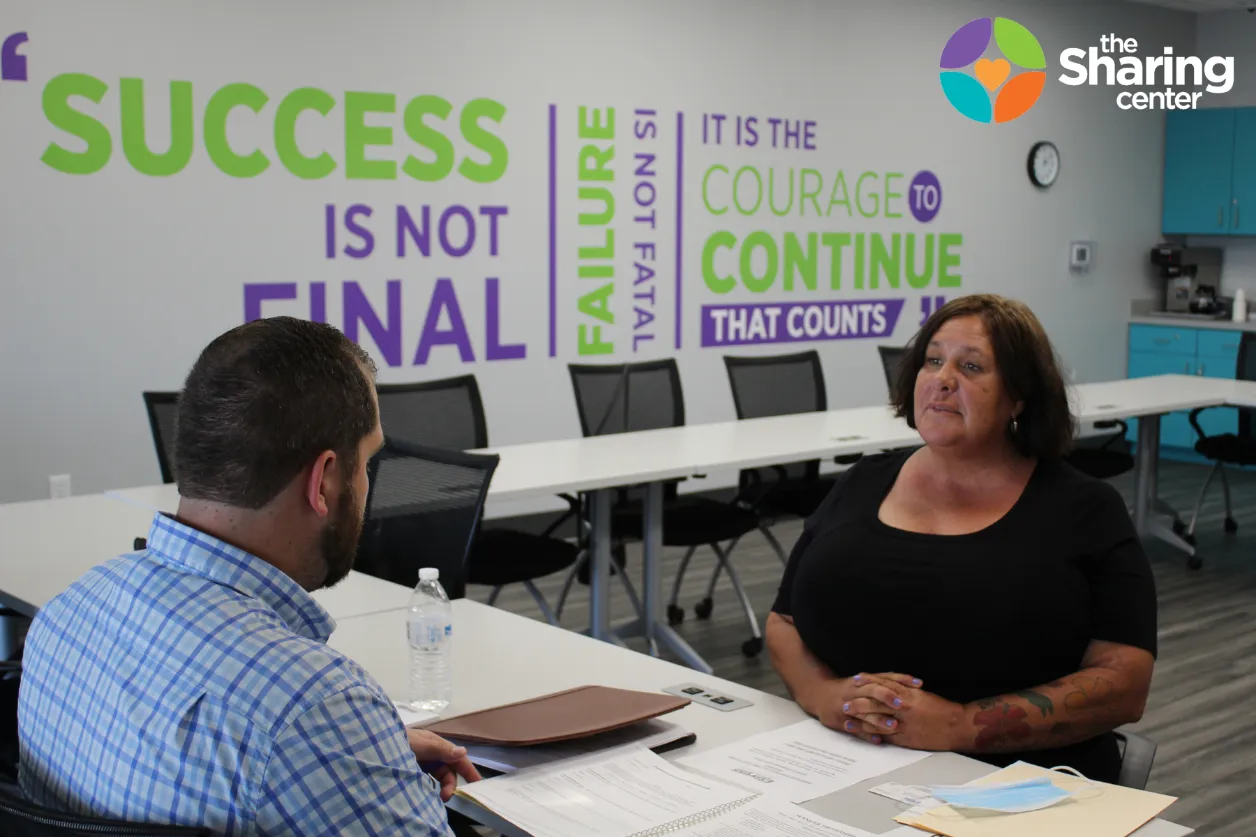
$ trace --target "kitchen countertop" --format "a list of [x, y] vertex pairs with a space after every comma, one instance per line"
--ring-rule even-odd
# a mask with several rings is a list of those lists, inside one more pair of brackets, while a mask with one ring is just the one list
[[1237, 331], [1256, 331], [1256, 321], [1249, 320], [1245, 323], [1235, 322], [1228, 319], [1212, 319], [1200, 317], [1149, 314], [1151, 315], [1131, 315], [1129, 323], [1192, 328]]

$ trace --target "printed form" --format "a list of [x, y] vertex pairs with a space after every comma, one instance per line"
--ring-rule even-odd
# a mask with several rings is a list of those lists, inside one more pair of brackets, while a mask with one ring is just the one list
[[887, 745], [874, 745], [851, 736], [829, 729], [813, 719], [744, 739], [740, 741], [680, 760], [681, 764], [709, 775], [796, 803], [806, 802], [923, 759], [931, 754]]

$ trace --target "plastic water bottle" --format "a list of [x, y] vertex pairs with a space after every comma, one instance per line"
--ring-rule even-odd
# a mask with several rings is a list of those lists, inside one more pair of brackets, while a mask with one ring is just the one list
[[422, 568], [419, 574], [419, 582], [411, 598], [407, 621], [407, 630], [410, 649], [410, 676], [409, 703], [414, 710], [438, 713], [447, 707], [452, 699], [452, 673], [450, 658], [452, 638], [451, 607], [448, 596], [439, 582], [439, 570], [434, 568]]

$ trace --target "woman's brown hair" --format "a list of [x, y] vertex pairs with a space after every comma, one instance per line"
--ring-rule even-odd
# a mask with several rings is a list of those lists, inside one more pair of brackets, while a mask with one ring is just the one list
[[897, 416], [903, 417], [914, 430], [914, 391], [918, 371], [923, 367], [930, 342], [944, 323], [956, 317], [975, 316], [982, 319], [992, 346], [1002, 385], [1013, 401], [1024, 402], [1023, 410], [1017, 418], [1015, 432], [1008, 428], [1014, 447], [1021, 455], [1046, 460], [1062, 459], [1072, 448], [1077, 423], [1071, 411], [1066, 389], [1052, 345], [1039, 320], [1025, 303], [992, 294], [974, 294], [951, 300], [933, 314], [909, 344], [899, 369], [891, 403]]

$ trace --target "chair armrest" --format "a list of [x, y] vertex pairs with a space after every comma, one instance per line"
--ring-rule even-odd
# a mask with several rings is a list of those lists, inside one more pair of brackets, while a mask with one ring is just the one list
[[1128, 425], [1124, 420], [1118, 419], [1096, 421], [1093, 426], [1097, 429], [1114, 429], [1117, 431], [1105, 441], [1099, 448], [1104, 449], [1126, 437], [1128, 433]]
[[[1198, 415], [1204, 411], [1214, 407], [1210, 406], [1208, 407], [1201, 407], [1191, 410], [1188, 416], [1188, 420], [1201, 440], [1207, 438], [1207, 436], [1198, 422]], [[1217, 406], [1225, 406], [1223, 405], [1214, 405]]]
[[1113, 732], [1122, 746], [1122, 761], [1118, 781], [1120, 785], [1141, 790], [1145, 789], [1154, 761], [1157, 749], [1156, 743], [1145, 737], [1124, 729], [1118, 729]]

